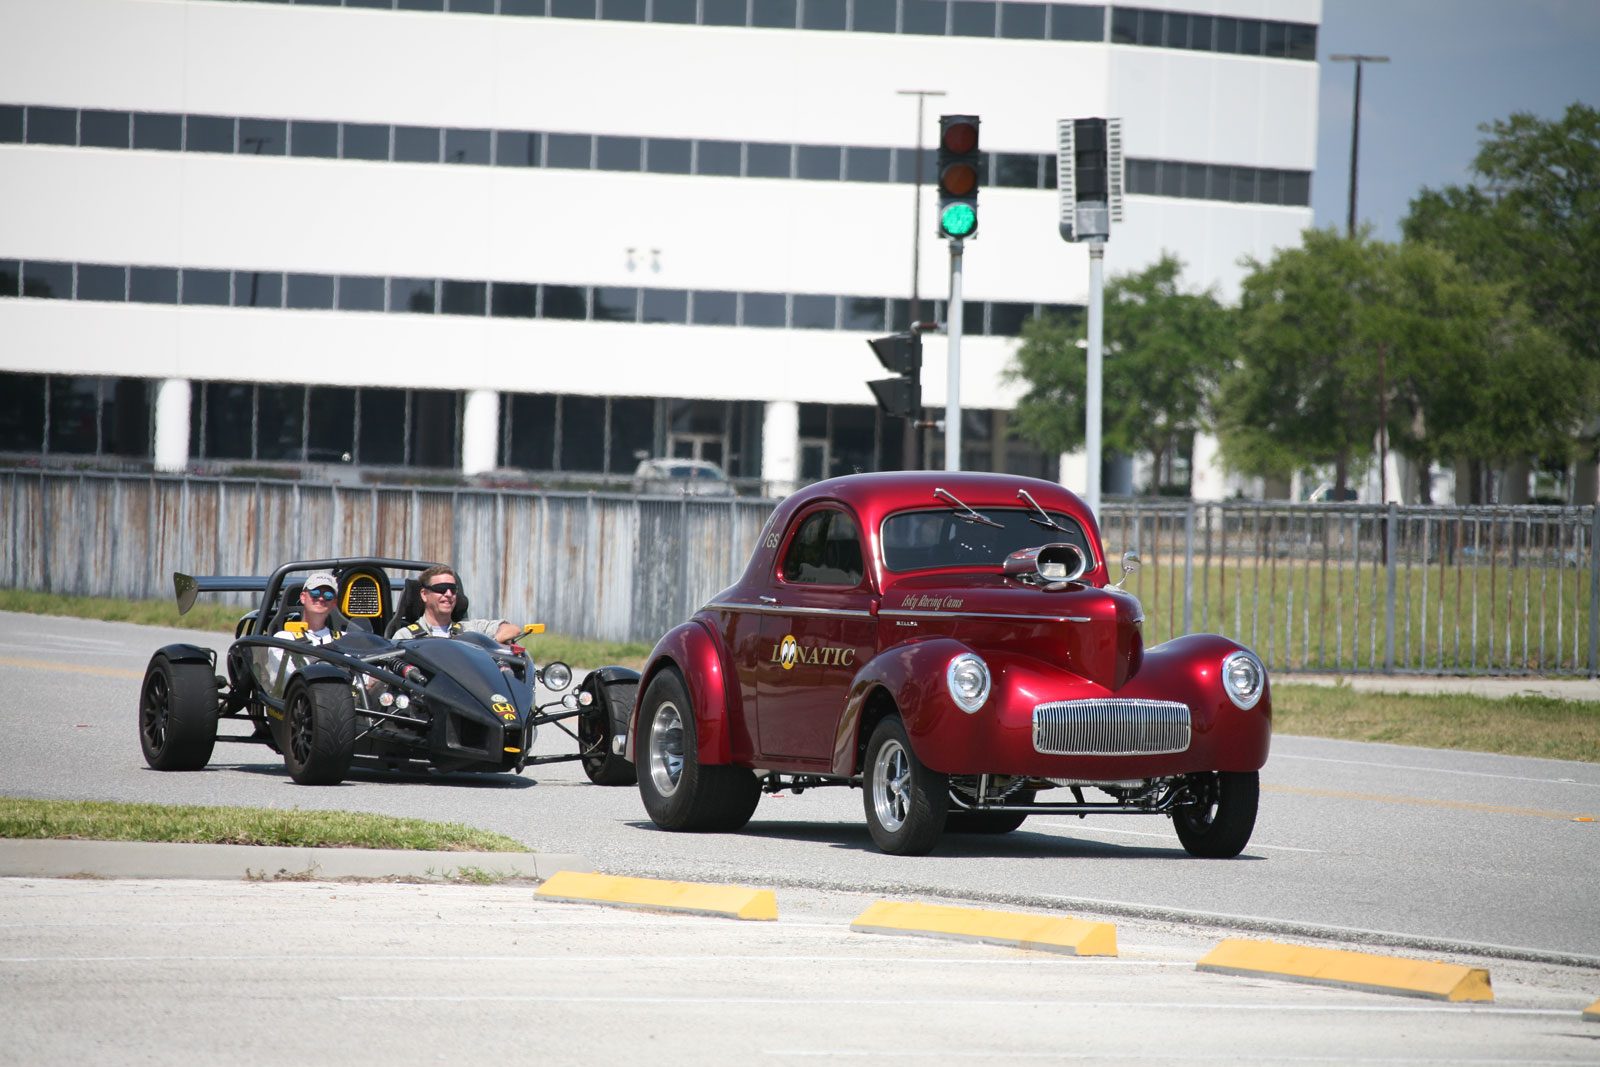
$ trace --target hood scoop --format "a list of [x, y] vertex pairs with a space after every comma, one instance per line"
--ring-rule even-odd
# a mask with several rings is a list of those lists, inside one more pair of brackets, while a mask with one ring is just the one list
[[1049, 591], [1059, 591], [1076, 581], [1088, 570], [1089, 562], [1085, 554], [1078, 546], [1068, 543], [1052, 543], [1011, 553], [1004, 561], [1003, 572], [1006, 576], [1026, 585], [1037, 587]]

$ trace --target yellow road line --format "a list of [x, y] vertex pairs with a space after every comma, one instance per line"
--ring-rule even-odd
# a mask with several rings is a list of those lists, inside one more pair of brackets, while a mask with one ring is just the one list
[[1279, 785], [1263, 785], [1263, 791], [1281, 794], [1336, 799], [1354, 800], [1485, 813], [1518, 815], [1567, 821], [1589, 822], [1592, 817], [1574, 813], [1463, 801], [1455, 801], [1426, 798], [1362, 793], [1346, 791]]
[[145, 671], [85, 664], [64, 663], [49, 661], [21, 659], [9, 657], [0, 657], [0, 667], [11, 667], [93, 675], [107, 677], [142, 679]]
[[1272, 978], [1448, 1001], [1493, 1001], [1488, 970], [1457, 965], [1356, 952], [1300, 946], [1267, 941], [1226, 939], [1196, 964], [1198, 971]]
[[678, 882], [567, 871], [560, 871], [550, 877], [536, 890], [536, 895], [548, 899], [720, 916], [752, 920], [775, 920], [777, 916], [775, 894], [770, 890], [760, 890], [742, 886]]
[[1090, 922], [1073, 918], [903, 902], [878, 901], [852, 921], [850, 930], [860, 932], [914, 935], [981, 942], [1085, 956], [1118, 956], [1114, 924]]

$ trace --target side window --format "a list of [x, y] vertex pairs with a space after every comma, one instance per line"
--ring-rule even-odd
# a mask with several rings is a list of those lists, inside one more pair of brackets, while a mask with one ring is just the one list
[[790, 543], [780, 569], [784, 581], [799, 584], [819, 584], [849, 586], [859, 585], [864, 574], [863, 560], [857, 526], [847, 513], [831, 509], [823, 509], [808, 515], [802, 522]]

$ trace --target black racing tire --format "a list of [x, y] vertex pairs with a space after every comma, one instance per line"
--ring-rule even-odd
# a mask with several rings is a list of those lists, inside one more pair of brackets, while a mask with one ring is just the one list
[[1252, 834], [1259, 805], [1259, 773], [1252, 772], [1220, 772], [1191, 776], [1191, 790], [1199, 794], [1194, 802], [1178, 807], [1173, 814], [1174, 824], [1181, 843], [1191, 855], [1204, 858], [1232, 858], [1242, 853]]
[[353, 695], [348, 682], [333, 679], [310, 681], [296, 677], [291, 682], [285, 697], [285, 717], [282, 729], [284, 761], [291, 778], [300, 785], [332, 785], [341, 783], [353, 762], [356, 724]]
[[[583, 754], [581, 761], [585, 773], [592, 783], [604, 786], [627, 786], [637, 784], [637, 775], [635, 766], [623, 757], [614, 753], [611, 748], [612, 732], [609, 704], [597, 686], [590, 690], [594, 700], [579, 718], [577, 732]], [[633, 684], [632, 689], [636, 692], [638, 687]]]
[[948, 810], [948, 777], [924, 767], [913, 751], [900, 718], [888, 717], [879, 722], [866, 745], [863, 796], [867, 825], [873, 841], [883, 852], [896, 855], [925, 855], [935, 847], [945, 829]]
[[208, 763], [216, 742], [219, 702], [215, 677], [209, 664], [172, 661], [159, 652], [150, 661], [141, 690], [139, 725], [141, 748], [149, 766], [160, 771], [189, 771], [202, 769]]
[[748, 823], [760, 799], [760, 780], [748, 769], [730, 766], [702, 764], [698, 758], [696, 719], [685, 685], [675, 671], [665, 670], [649, 683], [640, 706], [637, 780], [644, 805], [654, 824], [666, 830], [694, 832], [733, 832]]

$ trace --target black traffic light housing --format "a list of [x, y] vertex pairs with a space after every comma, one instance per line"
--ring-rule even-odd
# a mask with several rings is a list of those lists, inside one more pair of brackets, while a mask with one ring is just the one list
[[1066, 241], [1101, 240], [1109, 239], [1112, 224], [1122, 222], [1123, 180], [1120, 118], [1061, 119], [1058, 125], [1057, 187], [1060, 206], [1059, 230]]
[[975, 237], [977, 230], [977, 202], [984, 164], [979, 144], [979, 117], [974, 115], [942, 115], [940, 119], [940, 135], [936, 165], [939, 196], [938, 221], [940, 235], [947, 238], [964, 239]]
[[921, 411], [921, 388], [922, 344], [920, 334], [914, 330], [873, 339], [868, 342], [882, 365], [897, 376], [867, 382], [879, 405], [888, 415], [904, 418], [919, 418]]

